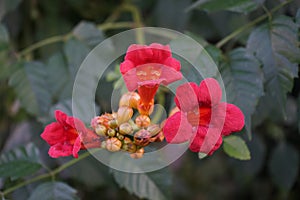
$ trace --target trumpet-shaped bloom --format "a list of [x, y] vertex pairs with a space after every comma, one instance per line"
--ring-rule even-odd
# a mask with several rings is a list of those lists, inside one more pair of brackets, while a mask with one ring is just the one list
[[121, 63], [120, 68], [123, 78], [128, 89], [130, 91], [138, 90], [141, 100], [140, 98], [139, 108], [142, 110], [149, 110], [153, 103], [153, 99], [160, 84], [167, 85], [182, 78], [180, 71], [181, 66], [179, 61], [172, 57], [171, 51], [168, 45], [165, 46], [157, 43], [154, 43], [148, 46], [144, 45], [137, 45], [135, 44], [130, 46], [127, 51], [124, 62]]
[[76, 159], [78, 156], [78, 152], [82, 149], [99, 147], [101, 143], [100, 138], [90, 130], [85, 127], [84, 123], [80, 120], [76, 118], [68, 116], [61, 111], [57, 110], [55, 113], [55, 117], [57, 121], [50, 124], [45, 127], [44, 131], [40, 136], [51, 146], [48, 152], [51, 157], [56, 158], [64, 156], [68, 156], [73, 155]]
[[194, 83], [187, 83], [182, 85], [177, 88], [176, 93], [175, 102], [180, 111], [179, 111], [168, 118], [163, 128], [163, 132], [168, 143], [180, 143], [190, 141], [190, 150], [194, 152], [201, 152], [210, 155], [222, 145], [222, 137], [227, 136], [234, 132], [240, 131], [244, 125], [244, 115], [238, 107], [232, 104], [221, 102], [222, 94], [221, 88], [216, 80], [212, 78], [207, 78], [202, 81], [199, 86]]

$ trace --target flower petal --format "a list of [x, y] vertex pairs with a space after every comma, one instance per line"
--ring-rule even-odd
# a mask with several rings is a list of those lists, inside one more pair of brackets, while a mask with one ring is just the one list
[[201, 82], [199, 88], [199, 93], [198, 98], [201, 105], [212, 106], [219, 103], [221, 101], [222, 95], [222, 91], [219, 84], [215, 79], [211, 78], [207, 78], [202, 81]]
[[168, 57], [164, 62], [163, 64], [168, 67], [172, 68], [177, 71], [180, 71], [181, 67], [181, 66], [180, 62], [176, 59], [172, 57]]
[[219, 148], [222, 142], [222, 138], [220, 129], [216, 128], [212, 128], [204, 127], [200, 126], [197, 131], [197, 133], [195, 137], [192, 141], [189, 148], [190, 148], [191, 151], [195, 152], [199, 152], [204, 153], [210, 155], [217, 149]]
[[191, 111], [197, 109], [198, 111], [198, 100], [197, 96], [198, 92], [198, 86], [194, 83], [186, 83], [181, 85], [177, 88], [176, 93], [175, 102], [178, 108], [179, 108], [183, 111], [188, 112], [186, 111]]
[[53, 158], [64, 157], [64, 156], [68, 156], [72, 155], [73, 151], [73, 145], [69, 144], [65, 144], [59, 143], [58, 144], [51, 146], [48, 152], [49, 156]]
[[129, 71], [135, 67], [133, 63], [129, 60], [126, 60], [120, 64], [120, 71], [122, 74], [123, 75], [127, 73]]
[[188, 122], [185, 115], [181, 112], [178, 112], [176, 113], [167, 119], [163, 128], [163, 132], [167, 142], [170, 143], [182, 143], [190, 140], [190, 139], [193, 135], [192, 127]]
[[149, 60], [150, 60], [153, 55], [153, 53], [151, 49], [147, 48], [147, 46], [145, 45], [140, 45], [134, 44], [130, 46], [129, 47], [126, 54], [125, 59], [125, 60], [129, 60], [133, 62], [135, 66], [142, 65], [140, 64], [144, 64]]
[[241, 130], [244, 126], [244, 115], [240, 109], [236, 106], [232, 104], [227, 103], [223, 103], [226, 104], [226, 113], [225, 122], [223, 127], [222, 134], [225, 136], [229, 135], [233, 132], [237, 132]]
[[54, 122], [46, 126], [41, 136], [49, 145], [53, 145], [64, 141], [65, 139], [65, 132], [64, 128], [61, 124], [57, 122]]
[[78, 136], [74, 143], [72, 153], [74, 158], [78, 158], [78, 153], [81, 148], [81, 141], [79, 136]]
[[169, 45], [162, 45], [158, 43], [153, 43], [151, 44], [150, 44], [148, 48], [151, 49], [153, 54], [152, 53], [152, 58], [154, 62], [161, 63], [167, 58], [171, 56], [171, 51]]
[[168, 67], [164, 65], [162, 67], [160, 79], [162, 79], [162, 83], [163, 85], [167, 85], [178, 80], [182, 79], [182, 75], [181, 72], [175, 70], [174, 68]]

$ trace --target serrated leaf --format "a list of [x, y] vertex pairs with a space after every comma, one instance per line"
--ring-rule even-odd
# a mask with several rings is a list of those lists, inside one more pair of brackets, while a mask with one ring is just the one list
[[30, 194], [29, 200], [42, 200], [40, 199], [47, 200], [75, 200], [79, 199], [76, 195], [76, 190], [66, 184], [62, 182], [48, 182], [40, 185], [35, 189], [31, 195]]
[[79, 40], [87, 44], [92, 47], [100, 43], [104, 38], [103, 34], [97, 27], [94, 23], [86, 21], [81, 21], [73, 30], [73, 35]]
[[20, 100], [22, 105], [28, 112], [37, 116], [43, 115], [43, 114], [47, 113], [50, 107], [51, 103], [51, 95], [49, 91], [49, 88], [47, 84], [47, 74], [44, 65], [40, 62], [26, 62], [22, 67], [22, 68], [15, 72], [12, 76], [9, 81], [9, 85], [15, 89], [16, 94]]
[[253, 30], [248, 40], [247, 49], [251, 52], [262, 62], [265, 81], [264, 80], [265, 88], [265, 96], [261, 98], [258, 108], [259, 112], [257, 115], [261, 122], [265, 116], [266, 118], [272, 112], [271, 118], [273, 117], [285, 115], [286, 100], [287, 94], [293, 88], [293, 79], [298, 75], [298, 66], [295, 62], [299, 61], [300, 55], [300, 51], [298, 47], [298, 28], [291, 18], [282, 16], [273, 20], [271, 24], [265, 24]]
[[68, 84], [68, 81], [70, 81], [70, 75], [67, 68], [63, 55], [60, 53], [56, 53], [49, 58], [46, 65], [45, 64], [45, 68], [47, 75], [47, 84], [51, 93], [54, 98], [58, 98], [59, 97], [58, 95], [62, 92], [64, 87]]
[[298, 172], [299, 170], [299, 154], [297, 150], [292, 146], [286, 143], [281, 143], [276, 147], [272, 153], [269, 164], [269, 171], [272, 179], [275, 184], [279, 187], [283, 189], [290, 190], [294, 184], [297, 179]]
[[[146, 173], [128, 173], [115, 170], [112, 170], [112, 175], [113, 173], [114, 178], [119, 185], [121, 187], [125, 188], [128, 192], [136, 195], [140, 198], [152, 199], [155, 200], [170, 199], [170, 187], [172, 183], [171, 179], [171, 175], [167, 168], [165, 168], [154, 172]], [[127, 169], [131, 169], [133, 171], [140, 171], [131, 158], [127, 157], [126, 156], [127, 160], [121, 159], [117, 156], [114, 156], [112, 162], [116, 162], [123, 166], [125, 165]], [[148, 163], [151, 164], [151, 162]]]
[[0, 156], [0, 177], [10, 177], [14, 179], [32, 174], [41, 168], [41, 166], [39, 156], [39, 151], [35, 146], [34, 144], [30, 143], [23, 147], [20, 147], [12, 150], [8, 152], [4, 153]]
[[7, 48], [8, 46], [9, 40], [9, 36], [8, 32], [6, 28], [3, 24], [0, 23], [0, 51]]
[[75, 79], [77, 72], [80, 66], [90, 50], [89, 48], [79, 41], [74, 39], [71, 39], [66, 42], [64, 46], [64, 53], [66, 57], [68, 64], [69, 71], [71, 75], [72, 79]]
[[243, 160], [247, 160], [251, 159], [250, 152], [244, 140], [241, 138], [237, 136], [228, 136], [223, 138], [224, 143], [223, 146], [224, 151], [230, 156], [237, 159]]
[[252, 0], [230, 0], [226, 1], [222, 0], [198, 0], [187, 9], [190, 10], [197, 8], [203, 10], [205, 10], [209, 12], [213, 12], [223, 10], [227, 10], [235, 12], [243, 13], [247, 13], [252, 11], [256, 9], [258, 7], [258, 3]]
[[224, 63], [220, 66], [220, 71], [225, 85], [227, 101], [236, 105], [243, 111], [245, 118], [245, 122], [247, 133], [249, 138], [251, 138], [251, 117], [254, 112], [259, 99], [264, 93], [263, 90], [263, 74], [261, 69], [260, 64], [255, 57], [251, 54], [246, 52], [245, 48], [238, 48], [229, 53], [228, 62]]

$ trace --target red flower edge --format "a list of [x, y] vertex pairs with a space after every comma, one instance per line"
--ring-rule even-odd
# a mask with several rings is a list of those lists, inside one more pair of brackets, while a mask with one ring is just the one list
[[168, 118], [163, 128], [163, 132], [168, 143], [178, 143], [190, 141], [190, 150], [194, 152], [201, 152], [210, 155], [222, 145], [222, 137], [241, 130], [244, 126], [244, 116], [241, 110], [236, 106], [232, 104], [221, 102], [222, 92], [218, 82], [212, 78], [207, 78], [202, 81], [198, 87], [195, 83], [185, 83], [177, 88], [176, 93], [175, 102], [180, 111]]
[[76, 118], [67, 115], [63, 112], [59, 110], [55, 110], [55, 117], [57, 122], [54, 122], [46, 126], [41, 136], [50, 146], [48, 153], [50, 157], [56, 158], [60, 157], [73, 155], [73, 157], [78, 158], [78, 152], [82, 149], [100, 147], [101, 142], [98, 136], [90, 130], [85, 127], [84, 123], [80, 120]]

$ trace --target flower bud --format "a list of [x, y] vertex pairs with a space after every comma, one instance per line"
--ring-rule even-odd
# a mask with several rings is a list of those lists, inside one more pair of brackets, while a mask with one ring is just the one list
[[126, 106], [133, 108], [137, 108], [138, 101], [140, 100], [140, 97], [138, 93], [134, 92], [129, 92], [123, 95], [122, 96], [119, 102], [119, 107]]
[[106, 148], [106, 141], [102, 141], [101, 144], [101, 148]]
[[106, 136], [107, 130], [107, 128], [103, 125], [98, 125], [97, 127], [96, 125], [95, 131], [97, 135], [102, 136]]
[[144, 152], [144, 148], [142, 148], [138, 149], [135, 153], [130, 154], [131, 158], [135, 159], [139, 159], [143, 157]]
[[151, 124], [153, 125], [148, 126], [147, 131], [149, 131], [151, 135], [151, 137], [156, 136], [161, 130], [160, 126], [156, 124]]
[[165, 138], [163, 132], [162, 131], [155, 136], [151, 138], [150, 137], [150, 142], [162, 142], [164, 139]]
[[111, 114], [107, 113], [103, 114], [104, 115], [94, 117], [91, 121], [91, 126], [93, 129], [97, 129], [95, 128], [99, 125], [103, 125], [107, 127], [107, 128], [109, 127], [108, 122], [109, 121], [113, 119], [113, 116]]
[[118, 125], [117, 126], [117, 121], [115, 119], [108, 121], [108, 123], [109, 127], [113, 129], [117, 127]]
[[117, 114], [117, 123], [120, 125], [124, 123], [129, 121], [132, 118], [133, 114], [133, 109], [129, 107], [125, 106], [121, 106], [123, 107], [119, 107]]
[[137, 147], [136, 146], [129, 138], [124, 138], [123, 142], [122, 149], [128, 152], [132, 153], [136, 152]]
[[122, 142], [118, 139], [114, 137], [110, 138], [109, 137], [106, 141], [106, 149], [109, 151], [114, 152], [119, 151], [122, 145]]
[[144, 129], [141, 129], [141, 130], [136, 133], [135, 132], [134, 139], [134, 143], [139, 146], [147, 146], [150, 142], [151, 135], [150, 132]]
[[125, 136], [121, 134], [118, 133], [116, 134], [118, 139], [122, 141], [123, 139], [124, 141]]
[[136, 117], [135, 122], [138, 127], [145, 127], [149, 126], [151, 121], [150, 118], [146, 115], [138, 115], [140, 116]]
[[119, 133], [124, 135], [128, 135], [132, 133], [133, 132], [133, 128], [130, 124], [126, 122], [126, 123], [121, 124], [119, 127]]
[[113, 129], [108, 129], [107, 131], [107, 135], [110, 137], [114, 137], [116, 135], [116, 131]]

